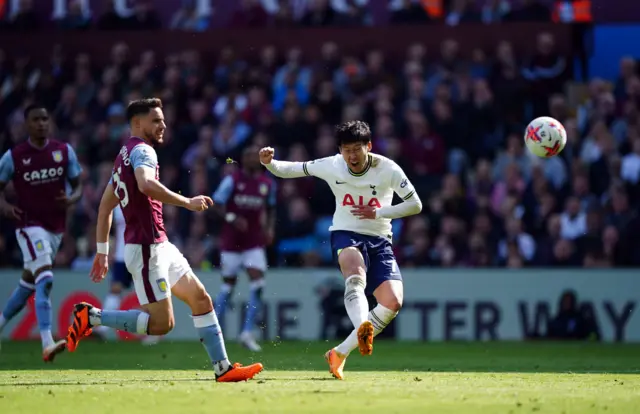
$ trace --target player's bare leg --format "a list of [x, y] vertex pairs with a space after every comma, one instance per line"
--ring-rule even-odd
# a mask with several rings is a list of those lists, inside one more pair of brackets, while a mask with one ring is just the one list
[[192, 312], [194, 324], [198, 332], [200, 339], [210, 358], [216, 375], [216, 382], [239, 382], [251, 379], [263, 370], [262, 364], [258, 363], [246, 366], [236, 363], [232, 365], [228, 360], [224, 340], [210, 296], [200, 281], [192, 272], [188, 272], [172, 287], [172, 293], [178, 298], [188, 304]]
[[264, 275], [261, 270], [252, 268], [246, 269], [250, 279], [250, 291], [249, 300], [247, 306], [246, 315], [241, 334], [240, 335], [240, 342], [251, 351], [256, 352], [260, 352], [262, 349], [255, 339], [253, 332], [255, 328], [255, 320], [262, 307], [262, 294], [264, 286]]
[[348, 247], [338, 252], [338, 259], [342, 274], [345, 278], [345, 294], [344, 298], [345, 306], [350, 319], [359, 333], [358, 340], [360, 351], [363, 355], [370, 355], [373, 350], [373, 327], [371, 323], [368, 319], [368, 302], [365, 295], [366, 279], [366, 271], [364, 259], [361, 252], [355, 247]]
[[105, 326], [119, 330], [144, 335], [163, 335], [171, 331], [175, 324], [172, 305], [170, 298], [167, 298], [148, 304], [142, 306], [142, 310], [103, 310], [85, 302], [76, 304], [73, 314], [73, 324], [68, 328], [67, 343], [68, 352], [74, 352], [77, 348], [80, 341], [91, 334], [94, 327]]

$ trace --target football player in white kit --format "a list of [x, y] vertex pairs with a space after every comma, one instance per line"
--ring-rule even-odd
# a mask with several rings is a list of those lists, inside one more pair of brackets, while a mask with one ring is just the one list
[[[131, 289], [133, 285], [133, 279], [126, 267], [125, 260], [125, 241], [124, 237], [125, 229], [125, 220], [120, 205], [113, 210], [113, 218], [115, 238], [115, 247], [113, 257], [113, 264], [111, 270], [111, 278], [109, 292], [105, 298], [103, 305], [103, 310], [119, 310], [122, 298], [122, 294], [126, 291]], [[155, 336], [149, 335], [141, 337], [141, 343], [148, 345], [153, 345], [159, 342], [161, 336]], [[113, 329], [103, 325], [94, 328], [94, 332], [106, 339], [108, 332]]]
[[[327, 182], [335, 196], [336, 208], [330, 229], [332, 249], [345, 280], [345, 307], [355, 329], [345, 341], [325, 354], [332, 375], [339, 380], [344, 378], [343, 370], [346, 359], [350, 352], [357, 347], [362, 355], [370, 355], [373, 350], [373, 337], [379, 333], [397, 316], [403, 301], [403, 289], [402, 278], [392, 248], [391, 220], [421, 213], [422, 204], [414, 188], [401, 168], [393, 161], [385, 157], [371, 153], [371, 132], [367, 123], [360, 121], [349, 121], [337, 126], [336, 133], [340, 153], [333, 156], [308, 162], [290, 162], [274, 160], [274, 148], [267, 147], [260, 150], [260, 162], [277, 177], [292, 178], [315, 176]], [[366, 292], [372, 292], [379, 304], [369, 313]], [[392, 205], [394, 192], [404, 200], [401, 204]]]

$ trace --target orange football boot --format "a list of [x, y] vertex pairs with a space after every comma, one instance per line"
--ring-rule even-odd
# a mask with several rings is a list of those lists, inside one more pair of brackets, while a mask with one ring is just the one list
[[216, 382], [236, 382], [247, 381], [253, 378], [263, 370], [263, 366], [261, 363], [257, 363], [246, 366], [246, 367], [239, 363], [235, 363], [228, 371], [221, 375], [216, 377]]
[[367, 356], [372, 354], [373, 350], [373, 345], [374, 329], [373, 324], [369, 321], [364, 321], [357, 330], [358, 345], [361, 355]]
[[68, 333], [66, 342], [67, 350], [70, 352], [74, 352], [77, 348], [79, 341], [84, 338], [92, 334], [92, 326], [89, 319], [90, 312], [93, 306], [85, 302], [76, 305], [73, 313], [74, 319], [73, 324], [68, 329]]
[[335, 378], [340, 380], [344, 379], [343, 369], [346, 361], [346, 356], [339, 353], [334, 349], [330, 349], [325, 355], [325, 359], [329, 365], [329, 371], [333, 376]]
[[53, 362], [57, 354], [58, 354], [64, 351], [66, 346], [66, 340], [59, 340], [43, 350], [43, 362]]

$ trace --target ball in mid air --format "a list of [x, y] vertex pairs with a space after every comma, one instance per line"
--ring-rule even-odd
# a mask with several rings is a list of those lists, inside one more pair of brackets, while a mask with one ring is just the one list
[[526, 129], [524, 137], [525, 143], [530, 152], [539, 157], [544, 158], [549, 158], [558, 155], [565, 147], [567, 139], [567, 135], [564, 127], [560, 122], [553, 118], [549, 117], [539, 117], [530, 122]]

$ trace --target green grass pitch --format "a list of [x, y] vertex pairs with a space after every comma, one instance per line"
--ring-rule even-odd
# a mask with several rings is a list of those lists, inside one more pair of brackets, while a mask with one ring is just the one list
[[[198, 342], [161, 343], [151, 348], [135, 343], [99, 343], [85, 340], [74, 354], [61, 354], [54, 365], [44, 365], [40, 359], [39, 343], [4, 343], [0, 352], [0, 414], [46, 414], [75, 412], [96, 414], [117, 413], [131, 414], [198, 413], [439, 413], [567, 413], [640, 413], [640, 346], [567, 343], [448, 343], [440, 344], [377, 342], [370, 358], [352, 354], [346, 365], [346, 381], [331, 379], [323, 358], [329, 343], [292, 342], [268, 344], [259, 358], [265, 365], [265, 371], [253, 382], [234, 384], [217, 384], [207, 366], [205, 353]], [[232, 360], [246, 363], [254, 361], [254, 355], [230, 343], [228, 349]]]

